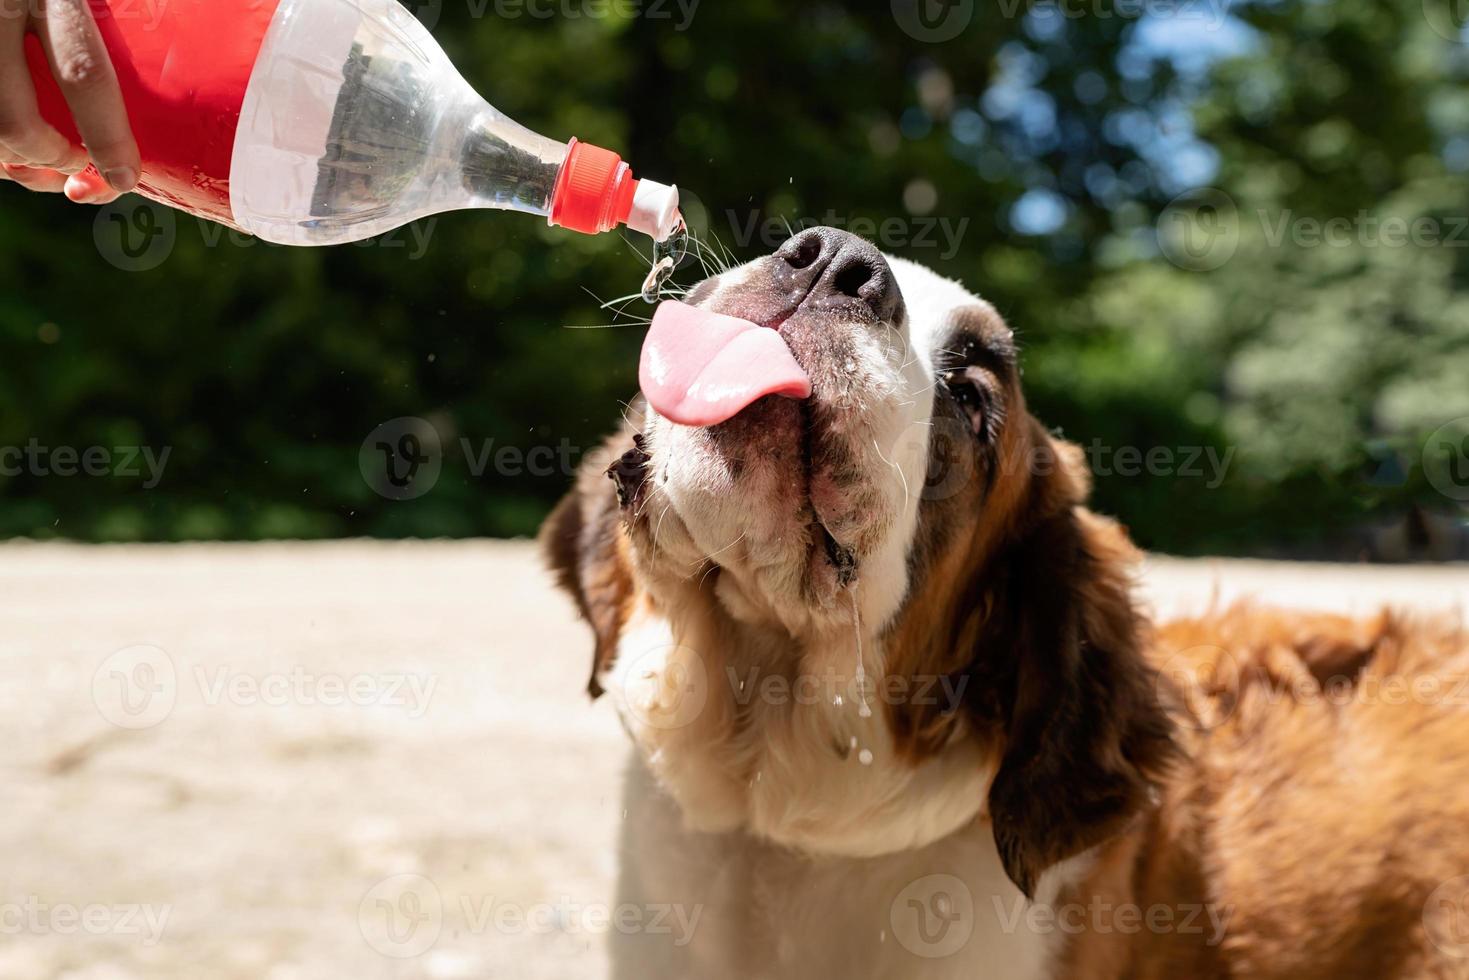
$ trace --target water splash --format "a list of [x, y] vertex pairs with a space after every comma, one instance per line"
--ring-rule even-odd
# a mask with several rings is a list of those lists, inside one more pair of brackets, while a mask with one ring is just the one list
[[868, 702], [865, 681], [865, 669], [863, 661], [861, 619], [856, 586], [849, 591], [852, 605], [852, 614], [856, 643], [856, 665], [854, 677], [860, 699], [859, 716], [865, 719], [872, 717], [872, 712]]
[[654, 264], [643, 284], [641, 293], [644, 301], [650, 304], [657, 302], [664, 288], [686, 256], [690, 237], [688, 228], [684, 218], [680, 214], [672, 233], [663, 241], [655, 244], [654, 257]]

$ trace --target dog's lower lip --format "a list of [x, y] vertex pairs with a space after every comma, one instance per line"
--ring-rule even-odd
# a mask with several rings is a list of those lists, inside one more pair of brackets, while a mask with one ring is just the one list
[[816, 525], [822, 537], [827, 559], [836, 571], [838, 586], [845, 587], [853, 583], [857, 576], [857, 559], [853, 550], [839, 543], [824, 523], [818, 521]]

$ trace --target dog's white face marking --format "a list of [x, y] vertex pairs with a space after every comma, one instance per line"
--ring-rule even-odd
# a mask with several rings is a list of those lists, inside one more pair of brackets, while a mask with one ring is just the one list
[[[782, 328], [813, 381], [814, 393], [809, 403], [769, 397], [716, 429], [674, 425], [650, 410], [643, 431], [651, 458], [649, 507], [653, 541], [661, 560], [690, 573], [718, 568], [717, 596], [739, 622], [780, 628], [797, 637], [852, 627], [854, 609], [869, 629], [879, 628], [898, 610], [907, 592], [907, 553], [913, 537], [927, 466], [934, 382], [933, 346], [950, 310], [977, 301], [960, 287], [911, 262], [889, 260], [908, 306], [891, 321], [870, 322], [792, 315]], [[698, 304], [715, 311], [758, 319], [771, 257], [750, 263], [713, 279]], [[843, 584], [826, 551], [823, 527], [838, 544], [855, 552], [856, 582]]]
[[678, 426], [649, 410], [642, 429], [649, 464], [635, 539], [635, 561], [653, 596], [625, 626], [612, 669], [602, 678], [653, 773], [679, 803], [690, 827], [713, 831], [740, 828], [810, 852], [867, 856], [922, 846], [961, 828], [982, 810], [996, 763], [959, 727], [946, 750], [918, 764], [899, 757], [887, 712], [893, 698], [958, 698], [934, 678], [928, 691], [887, 685], [882, 630], [904, 603], [909, 587], [909, 560], [928, 468], [936, 357], [954, 310], [981, 302], [962, 288], [909, 261], [886, 260], [900, 298], [889, 317], [773, 309], [786, 300], [771, 283], [773, 255], [727, 272], [694, 291], [691, 303], [758, 322], [775, 319], [814, 385], [809, 402], [767, 397], [717, 428]]

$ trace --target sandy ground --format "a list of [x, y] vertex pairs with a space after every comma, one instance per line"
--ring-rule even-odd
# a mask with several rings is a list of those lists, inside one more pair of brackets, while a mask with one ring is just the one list
[[[343, 543], [119, 548], [18, 544], [0, 546], [0, 858], [0, 978], [332, 980], [597, 978], [605, 975], [624, 740], [608, 704], [590, 705], [582, 694], [591, 646], [568, 603], [552, 591], [528, 543]], [[1285, 604], [1344, 609], [1394, 604], [1454, 608], [1469, 605], [1469, 567], [1366, 568], [1242, 562], [1154, 560], [1146, 573], [1149, 598], [1164, 613], [1203, 607], [1215, 595], [1256, 594]]]

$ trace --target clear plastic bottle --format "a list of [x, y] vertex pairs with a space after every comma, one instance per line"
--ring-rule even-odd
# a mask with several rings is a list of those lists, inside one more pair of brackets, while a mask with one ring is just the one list
[[[563, 144], [532, 132], [495, 110], [467, 84], [429, 33], [397, 0], [172, 0], [151, 23], [129, 12], [133, 0], [89, 0], [114, 60], [128, 63], [119, 74], [144, 162], [139, 191], [155, 199], [241, 228], [269, 241], [292, 245], [333, 245], [365, 239], [431, 214], [467, 208], [497, 208], [543, 215], [553, 224], [592, 234], [623, 224], [663, 242], [679, 229], [677, 188], [637, 178], [615, 153], [575, 140]], [[75, 138], [69, 115], [33, 41], [28, 49], [43, 114]]]
[[[293, 244], [331, 244], [373, 236], [425, 215], [461, 208], [503, 208], [554, 218], [558, 186], [569, 157], [586, 166], [584, 144], [557, 142], [527, 130], [488, 104], [463, 80], [425, 28], [394, 0], [283, 0], [262, 46], [242, 109], [232, 165], [231, 202], [242, 228], [269, 240]], [[651, 181], [635, 181], [630, 210], [617, 214], [617, 173], [599, 160], [591, 164], [601, 183], [609, 176], [607, 213], [594, 230], [606, 230], [622, 222], [661, 241], [673, 231], [677, 210], [677, 190]], [[582, 192], [601, 196], [604, 188], [595, 186]]]

